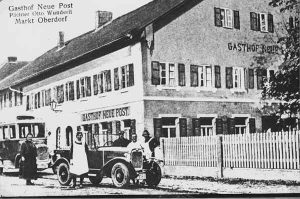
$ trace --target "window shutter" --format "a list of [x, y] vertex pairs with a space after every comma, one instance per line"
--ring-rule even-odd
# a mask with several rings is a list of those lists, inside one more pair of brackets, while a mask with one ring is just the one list
[[118, 135], [120, 133], [121, 129], [121, 125], [120, 121], [116, 121], [116, 134]]
[[20, 88], [21, 93], [20, 94], [20, 105], [24, 104], [23, 103], [23, 95], [22, 91], [23, 93], [23, 88]]
[[255, 118], [249, 118], [249, 127], [250, 133], [255, 133], [256, 129], [255, 122]]
[[269, 70], [270, 77], [270, 81], [274, 81], [275, 75], [274, 70]]
[[136, 120], [134, 119], [130, 121], [130, 132], [129, 137], [131, 141], [132, 139], [132, 135], [135, 134], [136, 134]]
[[200, 122], [199, 118], [193, 118], [192, 121], [192, 128], [193, 130], [192, 135], [195, 136], [200, 136], [201, 135], [200, 126]]
[[265, 78], [266, 80], [267, 75], [267, 71], [264, 69], [257, 69], [257, 89], [263, 89]]
[[180, 133], [180, 137], [186, 137], [187, 135], [187, 119], [185, 118], [179, 118]]
[[79, 80], [76, 80], [76, 93], [77, 99], [80, 99], [80, 84]]
[[115, 68], [114, 71], [114, 90], [119, 90], [119, 75], [118, 68]]
[[91, 96], [91, 77], [86, 77], [86, 95], [87, 97]]
[[128, 80], [129, 84], [128, 82], [128, 87], [133, 86], [134, 86], [134, 65], [133, 64], [129, 64], [128, 68], [129, 66], [129, 82]]
[[222, 128], [223, 134], [226, 134], [224, 135], [228, 134], [228, 126], [227, 122], [228, 120], [227, 116], [223, 116], [221, 117], [222, 121]]
[[254, 70], [252, 69], [248, 69], [248, 73], [249, 77], [248, 79], [249, 83], [249, 89], [254, 89]]
[[272, 14], [268, 14], [268, 32], [274, 33], [274, 28], [273, 15]]
[[68, 81], [65, 85], [66, 101], [69, 101], [69, 85]]
[[215, 87], [217, 88], [221, 88], [221, 75], [220, 66], [219, 65], [215, 65]]
[[198, 85], [198, 66], [194, 65], [191, 65], [190, 68], [191, 84], [192, 87], [197, 87]]
[[222, 119], [220, 118], [216, 118], [216, 134], [219, 135], [223, 134], [223, 130]]
[[179, 78], [178, 76], [179, 82], [179, 86], [185, 86], [185, 80], [186, 82], [185, 77], [185, 65], [183, 64], [178, 64], [178, 70]]
[[26, 100], [26, 110], [28, 111], [30, 108], [30, 103], [29, 99], [30, 101], [29, 95], [27, 95]]
[[162, 122], [161, 118], [155, 118], [153, 119], [154, 123], [154, 135], [156, 138], [160, 138], [161, 136], [162, 126]]
[[106, 91], [108, 92], [112, 90], [111, 81], [111, 72], [112, 71], [108, 70], [106, 72]]
[[214, 10], [215, 16], [215, 26], [220, 27], [222, 27], [223, 24], [222, 23], [221, 9], [220, 8], [216, 8], [215, 6]]
[[97, 75], [93, 75], [93, 85], [94, 95], [98, 95], [98, 80]]
[[249, 80], [248, 79], [249, 77], [248, 73], [248, 69], [246, 68], [244, 68], [244, 86], [247, 91], [248, 89], [248, 84]]
[[155, 85], [159, 85], [160, 83], [160, 67], [159, 62], [155, 61], [153, 61], [152, 64], [152, 79], [151, 77], [152, 81], [152, 84]]
[[227, 119], [228, 127], [228, 134], [235, 134], [235, 119], [233, 118], [229, 118]]
[[294, 19], [291, 15], [289, 18], [289, 28], [292, 29], [294, 28]]
[[256, 31], [256, 13], [252, 12], [250, 12], [250, 29]]
[[74, 81], [73, 81], [69, 83], [69, 100], [74, 100]]
[[101, 72], [98, 77], [99, 79], [99, 93], [103, 93], [104, 91], [104, 85], [103, 87], [104, 83], [104, 74], [106, 73], [102, 72]]
[[232, 74], [233, 68], [231, 67], [226, 67], [226, 88], [233, 88], [233, 79]]
[[234, 28], [236, 29], [240, 29], [240, 22], [239, 11], [235, 10], [233, 11], [234, 17]]

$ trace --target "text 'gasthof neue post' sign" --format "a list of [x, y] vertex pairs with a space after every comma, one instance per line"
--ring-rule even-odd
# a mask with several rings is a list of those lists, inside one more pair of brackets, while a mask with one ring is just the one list
[[271, 45], [257, 44], [253, 43], [255, 44], [244, 43], [240, 42], [240, 43], [229, 42], [228, 45], [228, 50], [232, 51], [245, 52], [253, 52], [262, 53], [277, 54], [279, 53], [279, 49], [280, 50], [278, 45]]
[[128, 107], [121, 107], [123, 108], [118, 108], [105, 110], [94, 112], [82, 114], [81, 119], [84, 122], [97, 120], [101, 120], [113, 118], [116, 118], [128, 116], [130, 115], [130, 108]]

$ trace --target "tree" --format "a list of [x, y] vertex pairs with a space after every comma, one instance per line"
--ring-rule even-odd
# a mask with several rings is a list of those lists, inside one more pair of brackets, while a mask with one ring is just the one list
[[300, 0], [271, 0], [269, 4], [271, 6], [280, 8], [280, 12], [286, 15], [291, 13], [288, 22], [285, 26], [285, 34], [279, 37], [278, 42], [282, 49], [283, 57], [283, 63], [279, 67], [279, 69], [269, 81], [264, 88], [262, 95], [263, 99], [268, 99], [272, 98], [278, 100], [283, 101], [279, 108], [279, 112], [282, 114], [296, 115], [300, 113], [300, 83], [299, 79], [300, 55], [300, 31], [299, 18]]

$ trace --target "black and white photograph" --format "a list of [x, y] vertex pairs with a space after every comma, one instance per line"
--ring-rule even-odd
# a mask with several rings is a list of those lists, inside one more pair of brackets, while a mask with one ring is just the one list
[[71, 0], [0, 0], [0, 198], [56, 197], [262, 197], [300, 196], [300, 0]]

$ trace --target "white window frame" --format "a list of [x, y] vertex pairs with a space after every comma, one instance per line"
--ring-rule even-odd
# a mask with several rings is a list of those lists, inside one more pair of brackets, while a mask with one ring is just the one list
[[222, 19], [221, 18], [222, 23], [222, 27], [232, 29], [233, 27], [233, 21], [234, 19], [233, 14], [233, 10], [228, 8], [219, 8], [221, 9], [221, 13]]
[[[204, 64], [198, 66], [198, 92], [205, 91], [217, 92], [217, 88], [214, 87], [214, 71], [212, 65]], [[207, 69], [210, 69], [210, 73], [208, 73], [209, 70]]]
[[[65, 89], [65, 97], [66, 97], [64, 101], [64, 102], [73, 101], [74, 101], [76, 97], [76, 93], [75, 88], [76, 86], [74, 81], [68, 81], [64, 84], [64, 89], [66, 85], [68, 89]], [[70, 100], [70, 86], [71, 88], [70, 84], [73, 82], [73, 88], [74, 94], [73, 92], [74, 97], [73, 95], [74, 100]]]
[[[172, 62], [160, 62], [160, 84], [157, 87], [158, 90], [167, 89], [179, 91], [181, 88], [178, 84], [178, 64], [176, 64]], [[161, 64], [165, 64], [165, 69], [163, 71], [162, 66]], [[162, 84], [162, 79], [165, 79], [166, 84]], [[165, 72], [165, 76], [162, 75], [162, 72], [164, 71]]]
[[[268, 14], [266, 13], [257, 13], [259, 14], [260, 22], [260, 31], [263, 32], [268, 32]], [[263, 21], [263, 17], [264, 15], [264, 19]]]
[[[205, 125], [204, 127], [212, 127], [212, 135], [216, 135], [216, 118], [219, 116], [216, 114], [197, 114], [197, 118], [213, 118], [212, 121], [212, 125], [210, 126], [206, 125], [208, 126]], [[201, 135], [202, 133], [202, 128], [201, 130]], [[202, 134], [201, 136], [203, 136]]]
[[232, 77], [233, 87], [231, 90], [231, 92], [243, 92], [247, 91], [245, 89], [245, 72], [243, 67], [233, 67]]
[[176, 118], [175, 121], [175, 125], [162, 125], [162, 128], [168, 128], [168, 138], [170, 138], [170, 128], [174, 128], [175, 126], [175, 137], [180, 137], [180, 132], [179, 119], [183, 117], [182, 116], [181, 114], [159, 114], [159, 117], [157, 117], [161, 119], [164, 118]]
[[242, 118], [246, 118], [245, 121], [245, 125], [235, 125], [235, 128], [244, 127], [244, 126], [246, 127], [245, 132], [246, 130], [245, 134], [250, 134], [250, 125], [249, 120], [251, 117], [251, 115], [249, 114], [232, 114], [232, 118], [237, 118], [241, 117]]

